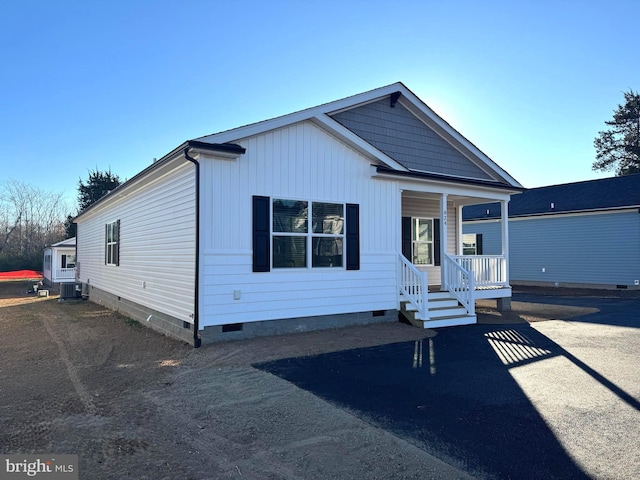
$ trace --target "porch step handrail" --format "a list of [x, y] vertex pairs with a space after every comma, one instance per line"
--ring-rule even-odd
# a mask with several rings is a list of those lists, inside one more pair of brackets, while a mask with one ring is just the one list
[[398, 283], [400, 291], [409, 302], [416, 310], [421, 320], [429, 320], [428, 307], [428, 292], [427, 273], [420, 270], [403, 255], [399, 253], [398, 272]]
[[451, 258], [464, 269], [470, 272], [474, 272], [475, 288], [488, 287], [508, 287], [506, 258], [501, 255], [450, 255]]
[[475, 276], [473, 272], [464, 268], [450, 255], [444, 254], [442, 267], [444, 268], [444, 289], [448, 291], [455, 296], [462, 306], [467, 310], [467, 314], [472, 316], [475, 315]]

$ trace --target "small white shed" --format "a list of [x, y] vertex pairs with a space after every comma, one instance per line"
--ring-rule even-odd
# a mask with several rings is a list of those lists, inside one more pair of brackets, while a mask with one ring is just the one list
[[46, 286], [56, 286], [61, 283], [75, 282], [76, 251], [76, 238], [74, 237], [55, 243], [44, 249], [43, 268], [43, 280]]

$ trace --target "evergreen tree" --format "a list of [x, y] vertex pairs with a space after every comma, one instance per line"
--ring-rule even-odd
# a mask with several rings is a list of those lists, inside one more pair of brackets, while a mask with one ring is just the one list
[[614, 112], [612, 120], [604, 122], [611, 128], [600, 132], [593, 142], [596, 149], [596, 160], [592, 166], [593, 170], [609, 171], [615, 169], [617, 177], [640, 172], [640, 95], [631, 89], [624, 93], [625, 101], [624, 105], [619, 105]]
[[73, 222], [74, 216], [70, 215], [69, 214], [64, 222], [65, 236], [66, 239], [75, 237], [76, 235], [76, 224]]
[[80, 212], [84, 210], [120, 185], [121, 182], [119, 177], [112, 173], [110, 169], [104, 172], [99, 171], [96, 167], [94, 171], [89, 170], [89, 176], [86, 183], [79, 179], [78, 188], [78, 200]]

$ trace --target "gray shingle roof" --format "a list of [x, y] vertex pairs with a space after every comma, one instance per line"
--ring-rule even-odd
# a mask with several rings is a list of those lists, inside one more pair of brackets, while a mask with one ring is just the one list
[[[640, 174], [541, 187], [528, 190], [520, 194], [512, 195], [509, 205], [509, 217], [519, 217], [523, 216], [614, 209], [640, 206]], [[489, 203], [464, 207], [463, 212], [463, 221], [496, 218], [500, 218], [500, 203]]]

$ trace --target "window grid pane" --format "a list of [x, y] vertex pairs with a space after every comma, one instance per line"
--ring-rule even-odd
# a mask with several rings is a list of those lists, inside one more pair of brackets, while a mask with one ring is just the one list
[[308, 202], [304, 201], [298, 201], [275, 199], [273, 203], [273, 232], [284, 233], [308, 233]]
[[433, 244], [424, 242], [415, 242], [414, 245], [413, 257], [414, 255], [413, 263], [420, 265], [431, 265], [433, 262], [432, 250]]
[[273, 268], [303, 268], [307, 266], [307, 258], [306, 245], [307, 237], [298, 235], [278, 236], [273, 235]]
[[344, 206], [340, 204], [317, 202], [313, 202], [312, 207], [312, 229], [313, 233], [340, 235], [344, 233]]
[[312, 242], [312, 267], [343, 267], [343, 237], [313, 237]]

